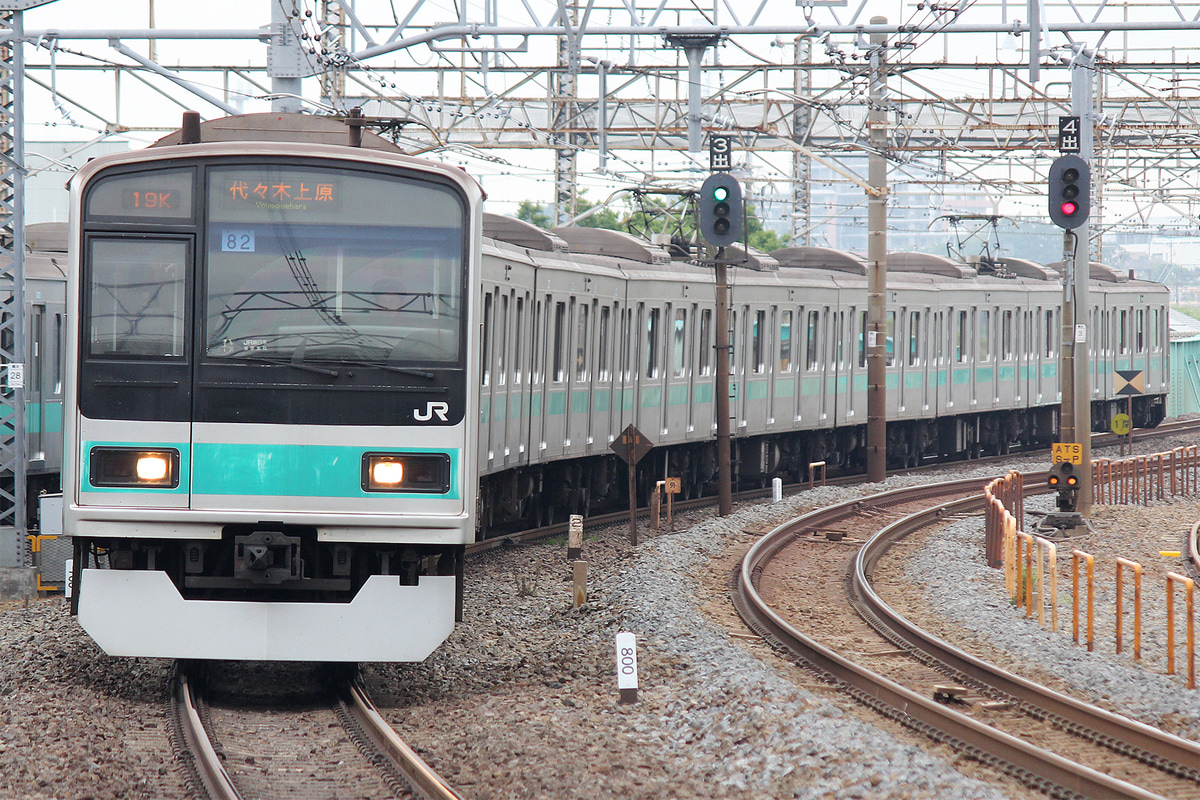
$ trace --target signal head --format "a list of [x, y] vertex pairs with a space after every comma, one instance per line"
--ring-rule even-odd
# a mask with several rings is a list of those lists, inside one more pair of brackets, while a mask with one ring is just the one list
[[1060, 227], [1069, 230], [1081, 226], [1088, 218], [1090, 207], [1090, 171], [1086, 161], [1076, 155], [1064, 155], [1056, 159], [1051, 166], [1048, 183], [1048, 210], [1052, 221]]
[[699, 231], [706, 242], [716, 247], [727, 247], [740, 240], [743, 230], [743, 199], [740, 185], [736, 178], [728, 173], [714, 173], [705, 180], [699, 195]]

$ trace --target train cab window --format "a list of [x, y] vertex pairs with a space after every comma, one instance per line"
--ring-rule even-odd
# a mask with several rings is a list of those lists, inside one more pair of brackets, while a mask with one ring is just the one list
[[751, 349], [752, 361], [751, 366], [754, 373], [759, 374], [765, 372], [765, 348], [764, 344], [766, 336], [765, 315], [765, 310], [759, 310], [754, 312], [751, 335]]
[[908, 352], [908, 366], [918, 366], [921, 362], [921, 350], [922, 346], [921, 335], [921, 312], [912, 310], [909, 314], [909, 322], [908, 339], [909, 343]]
[[185, 317], [186, 299], [186, 277], [189, 271], [189, 243], [183, 240], [155, 239], [95, 238], [89, 242], [87, 262], [85, 269], [87, 284], [87, 329], [89, 356], [115, 358], [183, 358], [188, 324]]
[[789, 310], [781, 312], [779, 332], [780, 336], [779, 353], [779, 373], [787, 373], [791, 371], [792, 345], [792, 322], [793, 312]]
[[577, 308], [577, 328], [575, 345], [576, 349], [575, 360], [575, 379], [579, 382], [585, 382], [588, 378], [587, 354], [590, 312], [590, 307], [585, 302]]
[[603, 305], [599, 310], [599, 322], [597, 362], [598, 380], [607, 382], [611, 379], [610, 368], [610, 358], [609, 354], [610, 342], [611, 308]]
[[686, 309], [675, 309], [673, 333], [673, 348], [672, 353], [673, 377], [684, 377], [687, 362], [685, 346], [686, 340]]
[[645, 377], [653, 378], [658, 376], [659, 368], [659, 352], [660, 320], [661, 308], [650, 308], [646, 317], [645, 340]]
[[818, 367], [820, 350], [819, 343], [819, 329], [820, 313], [816, 310], [809, 310], [806, 337], [806, 371], [815, 371]]
[[567, 306], [565, 302], [556, 302], [553, 323], [553, 340], [552, 379], [556, 384], [565, 381], [565, 365], [567, 344], [565, 338], [567, 334], [566, 319]]
[[700, 344], [699, 349], [699, 373], [706, 376], [712, 374], [712, 356], [713, 352], [712, 331], [712, 309], [706, 309], [700, 312], [699, 333]]

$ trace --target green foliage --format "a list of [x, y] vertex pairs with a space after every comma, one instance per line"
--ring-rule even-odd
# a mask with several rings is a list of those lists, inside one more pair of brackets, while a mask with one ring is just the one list
[[[582, 227], [604, 228], [614, 230], [625, 230], [622, 222], [616, 210], [608, 207], [601, 207], [585, 198], [586, 190], [581, 190], [578, 194], [571, 217], [575, 218], [589, 211], [593, 212], [574, 223]], [[519, 203], [516, 217], [544, 229], [551, 229], [555, 224], [547, 207], [530, 200], [524, 200]]]
[[523, 200], [519, 205], [516, 218], [548, 230], [551, 226], [551, 220], [549, 215], [542, 206], [530, 200]]

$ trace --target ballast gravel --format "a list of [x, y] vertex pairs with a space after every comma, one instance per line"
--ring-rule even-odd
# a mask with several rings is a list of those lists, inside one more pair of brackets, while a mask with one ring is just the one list
[[[445, 644], [421, 665], [363, 664], [367, 686], [383, 714], [466, 798], [885, 798], [1025, 798], [1037, 796], [1010, 782], [992, 780], [973, 764], [915, 737], [821, 687], [799, 670], [782, 668], [767, 648], [714, 620], [729, 616], [728, 601], [712, 588], [711, 565], [755, 530], [819, 506], [915, 481], [899, 476], [858, 490], [823, 487], [782, 501], [743, 506], [724, 519], [699, 515], [675, 520], [677, 533], [642, 531], [642, 544], [632, 548], [625, 528], [589, 531], [583, 550], [589, 565], [589, 602], [571, 609], [571, 571], [562, 541], [502, 548], [468, 563], [466, 619]], [[187, 794], [170, 752], [164, 718], [171, 662], [107, 657], [79, 630], [61, 598], [0, 605], [0, 798], [181, 798]], [[1145, 589], [1141, 663], [1114, 653], [1111, 614], [1098, 628], [1096, 653], [1073, 644], [1060, 599], [1060, 632], [1046, 631], [1009, 603], [1002, 573], [983, 566], [981, 519], [954, 522], [912, 548], [897, 570], [922, 589], [913, 613], [929, 614], [947, 638], [964, 637], [1019, 672], [1056, 682], [1118, 711], [1193, 738], [1199, 737], [1200, 695], [1185, 688], [1186, 661], [1176, 657], [1183, 676], [1166, 677], [1163, 598]], [[1098, 509], [1095, 534], [1072, 544], [1106, 559], [1114, 553], [1143, 561], [1147, 572], [1181, 567], [1157, 552], [1180, 549], [1184, 528], [1200, 514], [1200, 504], [1183, 501], [1142, 507]], [[640, 687], [637, 703], [619, 704], [613, 637], [621, 630], [637, 635]], [[959, 469], [942, 477], [992, 476], [996, 468]], [[1098, 588], [1098, 608], [1112, 592], [1111, 582]], [[1155, 441], [1154, 451], [1176, 446]]]

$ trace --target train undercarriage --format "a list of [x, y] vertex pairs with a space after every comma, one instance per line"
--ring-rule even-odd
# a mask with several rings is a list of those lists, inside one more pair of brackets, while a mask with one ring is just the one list
[[[570, 514], [590, 515], [629, 507], [628, 468], [616, 455], [603, 455], [522, 467], [481, 477], [479, 538], [565, 521]], [[929, 419], [894, 421], [887, 424], [887, 469], [902, 469], [940, 461], [964, 460], [1047, 447], [1056, 440], [1059, 424], [1059, 407], [1041, 407]], [[822, 462], [829, 475], [866, 472], [866, 425], [733, 438], [731, 460], [735, 489], [764, 488], [777, 476], [787, 484], [808, 481], [814, 465]], [[681, 500], [717, 493], [718, 464], [715, 440], [654, 448], [638, 465], [635, 483], [639, 506], [647, 504], [657, 482], [668, 477], [681, 478]], [[1134, 397], [1133, 426], [1140, 428], [1155, 428], [1165, 416], [1165, 396]], [[1093, 402], [1092, 431], [1108, 431], [1114, 415], [1126, 412], [1126, 399]]]

